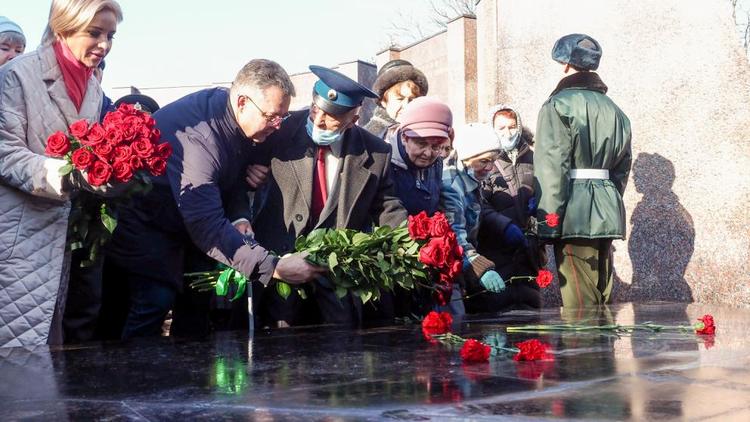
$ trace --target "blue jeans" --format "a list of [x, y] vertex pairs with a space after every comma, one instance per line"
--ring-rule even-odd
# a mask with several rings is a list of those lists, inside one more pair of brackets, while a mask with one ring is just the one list
[[123, 340], [135, 337], [157, 336], [161, 335], [161, 328], [168, 311], [174, 307], [177, 292], [174, 288], [155, 280], [140, 278], [131, 278], [128, 282], [130, 290], [130, 307], [122, 335]]

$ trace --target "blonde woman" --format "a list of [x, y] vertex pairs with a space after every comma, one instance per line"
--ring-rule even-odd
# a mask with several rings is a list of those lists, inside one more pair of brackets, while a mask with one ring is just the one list
[[114, 34], [123, 17], [119, 4], [111, 0], [53, 0], [42, 44], [35, 52], [16, 58], [0, 69], [0, 347], [36, 345], [45, 343], [56, 344], [62, 341], [62, 320], [67, 294], [71, 256], [66, 251], [67, 222], [70, 209], [69, 190], [58, 173], [64, 161], [45, 157], [46, 138], [55, 131], [65, 131], [69, 124], [80, 119], [98, 122], [103, 93], [92, 71], [110, 51]]

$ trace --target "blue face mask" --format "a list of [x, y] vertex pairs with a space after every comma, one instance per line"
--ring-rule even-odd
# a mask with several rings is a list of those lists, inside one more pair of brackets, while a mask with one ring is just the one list
[[306, 125], [306, 129], [308, 134], [313, 141], [316, 145], [327, 146], [335, 143], [340, 140], [343, 135], [343, 131], [335, 130], [337, 131], [322, 130], [315, 126], [312, 120], [308, 118]]
[[520, 131], [517, 131], [508, 137], [501, 135], [500, 134], [499, 138], [502, 148], [506, 151], [510, 151], [516, 148], [520, 139], [521, 135]]
[[474, 168], [469, 167], [467, 170], [467, 174], [473, 179], [478, 182], [480, 182], [487, 178], [487, 174], [481, 179], [479, 179], [476, 175]]

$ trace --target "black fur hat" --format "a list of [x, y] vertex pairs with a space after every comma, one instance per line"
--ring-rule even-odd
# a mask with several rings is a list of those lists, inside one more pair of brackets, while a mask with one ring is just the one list
[[409, 80], [413, 81], [420, 89], [421, 96], [426, 95], [429, 87], [427, 79], [423, 73], [406, 60], [396, 59], [388, 62], [382, 66], [377, 75], [372, 90], [382, 99], [384, 93], [395, 84]]

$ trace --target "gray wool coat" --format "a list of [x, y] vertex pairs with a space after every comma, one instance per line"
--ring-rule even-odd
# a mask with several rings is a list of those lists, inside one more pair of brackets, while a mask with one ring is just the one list
[[296, 237], [305, 234], [317, 227], [336, 228], [348, 228], [362, 231], [374, 226], [387, 225], [395, 227], [406, 219], [407, 215], [399, 200], [394, 194], [393, 183], [390, 177], [390, 146], [360, 127], [355, 126], [347, 131], [343, 140], [342, 156], [340, 157], [338, 178], [317, 223], [311, 222], [310, 214], [315, 163], [315, 145], [307, 134], [305, 124], [309, 114], [308, 110], [295, 111], [280, 129], [268, 138], [264, 144], [269, 150], [271, 173], [267, 187], [266, 198], [253, 224], [257, 240], [265, 247], [280, 254], [293, 251]]
[[37, 345], [62, 340], [49, 337], [52, 320], [62, 316], [66, 296], [69, 273], [69, 256], [65, 248], [70, 203], [66, 195], [58, 195], [49, 184], [44, 166], [46, 139], [55, 131], [66, 131], [70, 124], [80, 119], [98, 122], [102, 100], [102, 91], [97, 80], [92, 76], [89, 81], [86, 94], [79, 113], [68, 97], [62, 75], [51, 46], [42, 46], [38, 50], [16, 58], [0, 68], [0, 347]]

